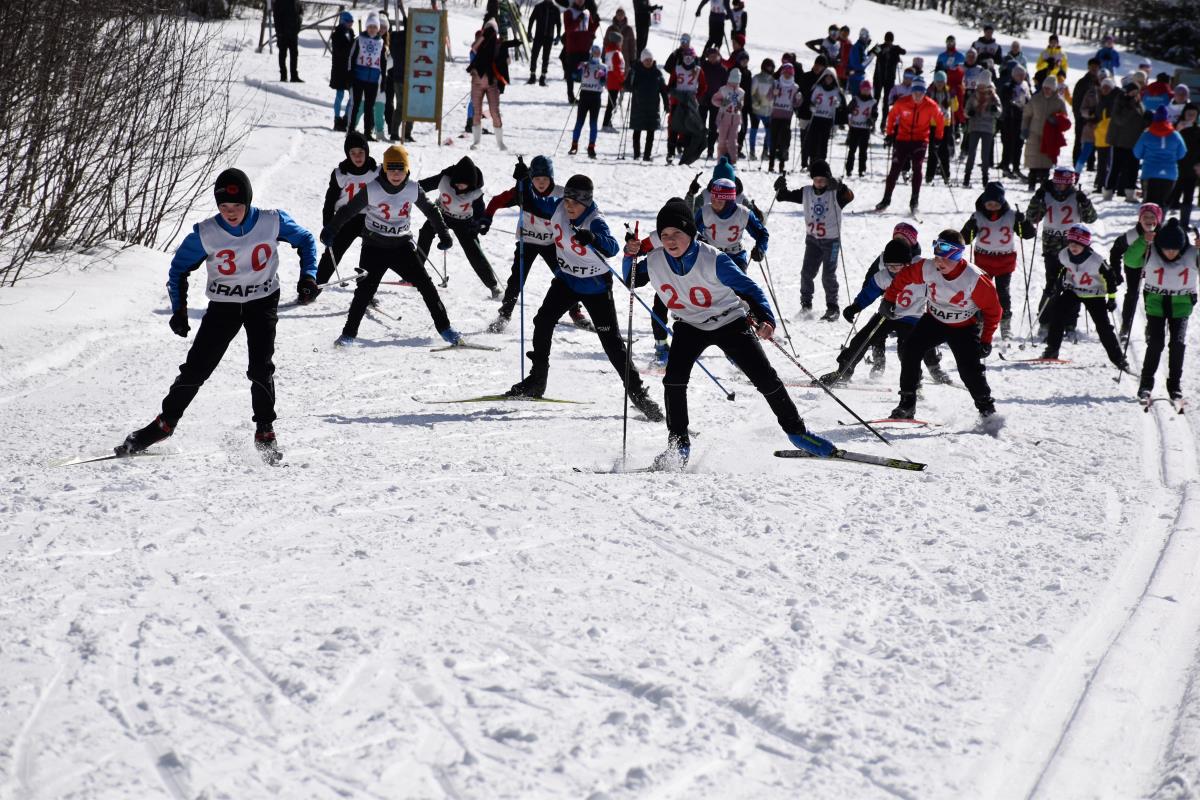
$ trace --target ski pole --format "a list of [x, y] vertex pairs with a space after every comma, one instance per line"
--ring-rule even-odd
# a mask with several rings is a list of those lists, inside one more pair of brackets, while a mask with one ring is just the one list
[[[631, 268], [627, 287], [629, 294], [626, 351], [627, 349], [624, 382], [626, 389], [624, 396], [622, 443], [622, 464], [624, 465], [627, 455], [627, 443], [629, 396], [628, 388], [632, 369], [632, 352], [633, 332], [634, 300], [636, 296], [634, 287], [635, 271]], [[637, 240], [640, 223], [636, 222], [632, 235], [628, 230], [628, 225], [626, 222], [626, 241]]]
[[[1122, 361], [1127, 361], [1127, 355], [1132, 337], [1132, 329], [1127, 336], [1122, 352]], [[1114, 382], [1119, 385], [1122, 377], [1126, 370], [1118, 368], [1118, 374], [1116, 378], [1114, 378]], [[1115, 315], [1110, 314], [1110, 317], [1113, 317], [1115, 323]]]
[[883, 442], [890, 446], [894, 446], [881, 433], [846, 404], [828, 387], [823, 384], [795, 358], [785, 350], [781, 344], [773, 336], [770, 340], [782, 353], [812, 381], [814, 386], [819, 387], [864, 426]]
[[444, 275], [440, 272], [439, 272], [434, 264], [425, 252], [418, 246], [414, 244], [414, 251], [421, 256], [425, 264], [430, 267], [438, 277], [442, 279], [441, 287], [445, 288], [448, 284], [448, 275]]
[[853, 302], [853, 298], [852, 294], [844, 257], [844, 250], [839, 239], [838, 249], [843, 275], [843, 279], [847, 293], [848, 300], [849, 304]]
[[[835, 383], [840, 382], [844, 377], [845, 370], [852, 367], [857, 364], [868, 346], [886, 320], [886, 318], [881, 312], [876, 312], [872, 319], [874, 321], [860, 346], [850, 359], [843, 363], [846, 365], [839, 368]], [[868, 330], [865, 326], [864, 331]]]
[[[524, 238], [521, 233], [524, 223], [524, 188], [525, 180], [518, 181], [517, 188], [519, 199], [519, 216], [516, 230], [519, 267], [520, 293], [520, 309], [519, 313], [520, 329], [519, 369], [520, 381], [525, 379], [525, 319], [524, 298], [525, 276], [524, 245]], [[518, 156], [518, 162], [524, 165], [523, 156]]]
[[556, 156], [561, 146], [562, 141], [565, 136], [565, 133], [570, 123], [571, 113], [577, 109], [573, 106], [568, 105], [568, 111], [560, 137], [552, 155]]
[[440, 287], [445, 288], [448, 284], [448, 272], [447, 255], [447, 251], [443, 251], [443, 281]]
[[759, 263], [760, 271], [762, 271], [771, 299], [776, 311], [789, 347], [795, 353], [794, 345], [791, 337], [786, 325], [786, 317], [778, 301], [768, 269], [769, 268], [763, 266], [768, 262], [764, 253], [763, 261]]
[[[673, 337], [673, 333], [668, 325], [654, 313], [652, 308], [626, 285], [624, 278], [620, 275], [609, 264], [608, 269], [616, 277], [621, 285], [626, 287], [637, 301], [648, 312], [652, 319], [656, 322], [666, 331], [668, 335]], [[735, 401], [736, 393], [727, 390], [710, 370], [697, 359], [696, 364], [716, 385], [729, 401]], [[631, 271], [634, 269], [631, 258]]]

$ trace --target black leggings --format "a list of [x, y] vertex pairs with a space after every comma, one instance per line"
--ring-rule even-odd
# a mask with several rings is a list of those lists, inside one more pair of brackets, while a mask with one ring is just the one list
[[1119, 364], [1123, 359], [1121, 348], [1107, 312], [1107, 300], [1103, 297], [1094, 297], [1080, 298], [1069, 288], [1060, 293], [1051, 301], [1047, 310], [1049, 318], [1049, 330], [1046, 342], [1046, 351], [1055, 356], [1059, 353], [1067, 322], [1077, 319], [1081, 305], [1088, 313], [1095, 324], [1098, 336], [1110, 360], [1115, 364]]
[[853, 166], [856, 152], [858, 153], [859, 175], [861, 176], [866, 172], [871, 129], [850, 127], [847, 139], [847, 153], [845, 165], [845, 175], [850, 176], [853, 172]]
[[901, 353], [900, 394], [915, 394], [920, 381], [922, 356], [926, 351], [943, 343], [947, 344], [954, 356], [959, 375], [978, 407], [991, 404], [991, 393], [985, 374], [985, 367], [979, 356], [979, 330], [977, 326], [955, 327], [943, 324], [926, 313], [914, 327]]
[[1159, 365], [1162, 351], [1167, 344], [1167, 334], [1169, 331], [1169, 347], [1167, 389], [1169, 393], [1181, 392], [1181, 379], [1185, 352], [1188, 317], [1169, 318], [1154, 316], [1147, 316], [1146, 325], [1146, 349], [1141, 374], [1140, 389], [1151, 390], [1154, 384], [1154, 377]]
[[1126, 287], [1126, 293], [1123, 301], [1122, 312], [1121, 330], [1126, 333], [1131, 330], [1138, 303], [1141, 296], [1140, 288], [1144, 269], [1125, 266], [1124, 271]]
[[276, 419], [273, 376], [275, 369], [273, 362], [279, 291], [266, 297], [245, 303], [210, 302], [179, 374], [162, 403], [162, 419], [171, 426], [175, 426], [202, 386], [219, 364], [231, 342], [241, 328], [246, 330], [248, 361], [246, 376], [251, 382], [251, 399], [254, 422], [268, 425]]
[[[548, 365], [554, 328], [561, 317], [580, 302], [587, 310], [605, 353], [618, 375], [624, 377], [626, 365], [626, 348], [617, 322], [611, 286], [606, 292], [598, 294], [585, 294], [576, 292], [561, 278], [556, 275], [534, 319], [532, 362], [536, 365]], [[626, 391], [636, 391], [643, 385], [637, 369], [632, 369]]]
[[603, 126], [608, 127], [612, 125], [613, 116], [615, 110], [619, 109], [621, 98], [621, 91], [618, 89], [608, 89], [607, 94], [607, 104], [603, 119]]
[[355, 337], [370, 301], [374, 296], [385, 273], [390, 269], [412, 284], [420, 293], [428, 309], [436, 329], [440, 333], [451, 327], [446, 310], [420, 256], [415, 251], [411, 237], [405, 237], [397, 247], [385, 248], [363, 242], [360, 258], [360, 266], [365, 272], [358, 281], [343, 330], [343, 335]]
[[712, 331], [705, 331], [678, 320], [673, 325], [674, 336], [663, 379], [665, 407], [668, 430], [672, 436], [684, 438], [688, 437], [688, 422], [687, 388], [691, 372], [696, 361], [709, 346], [715, 345], [747, 376], [758, 391], [763, 394], [784, 431], [789, 434], [801, 434], [807, 431], [795, 405], [775, 370], [771, 365], [756, 335], [745, 318], [741, 318]]
[[781, 170], [788, 168], [789, 148], [791, 140], [791, 116], [783, 118], [771, 117], [769, 125], [769, 130], [771, 141], [771, 146], [769, 158], [772, 162], [778, 160]]
[[540, 51], [542, 58], [541, 74], [543, 78], [546, 74], [551, 53], [555, 40], [551, 37], [543, 38], [539, 37], [534, 39], [531, 46], [530, 65], [530, 71], [531, 77], [536, 71], [536, 65]]
[[518, 301], [525, 282], [539, 255], [548, 267], [553, 272], [557, 262], [556, 248], [552, 245], [536, 245], [527, 242], [516, 245], [511, 272], [505, 290], [499, 312], [502, 316], [510, 316]]
[[[339, 265], [343, 256], [355, 239], [361, 235], [363, 229], [364, 219], [362, 215], [356, 215], [338, 230], [330, 246], [323, 250], [318, 266], [317, 279], [318, 284], [323, 284], [328, 282], [334, 274], [335, 267]], [[342, 270], [338, 270], [339, 276]]]
[[645, 136], [644, 150], [641, 145], [641, 134], [644, 132], [640, 129], [633, 129], [633, 157], [636, 158], [640, 157], [644, 160], [650, 160], [655, 136], [655, 131], [651, 129], [644, 130]]
[[818, 161], [828, 161], [829, 142], [833, 126], [833, 118], [814, 116], [811, 121], [805, 134], [807, 145], [804, 155], [808, 164]]
[[[897, 339], [897, 352], [902, 355], [911, 334], [915, 327], [915, 323], [898, 320], [886, 320], [875, 330], [879, 318], [873, 315], [852, 338], [837, 358], [839, 370], [844, 378], [849, 378], [870, 347], [885, 347], [887, 335], [894, 334]], [[930, 367], [939, 366], [941, 357], [936, 347], [921, 355], [925, 364]], [[869, 337], [870, 342], [868, 347], [867, 342]]]
[[[454, 233], [469, 263], [483, 284], [491, 290], [499, 285], [489, 261], [481, 249], [479, 240], [473, 224], [470, 220], [460, 220], [444, 214], [444, 220], [449, 230]], [[418, 232], [418, 249], [428, 255], [434, 238], [434, 228], [431, 222], [427, 221]]]
[[364, 82], [357, 80], [353, 80], [352, 95], [353, 99], [348, 128], [351, 132], [355, 129], [357, 115], [361, 109], [363, 116], [363, 127], [364, 133], [371, 134], [374, 128], [374, 112], [378, 86], [377, 82]]

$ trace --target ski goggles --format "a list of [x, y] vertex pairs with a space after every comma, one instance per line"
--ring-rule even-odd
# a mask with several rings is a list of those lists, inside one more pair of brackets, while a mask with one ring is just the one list
[[963, 258], [965, 251], [965, 246], [952, 242], [939, 239], [933, 243], [932, 249], [934, 256], [956, 262]]
[[584, 189], [570, 187], [564, 188], [564, 199], [568, 199], [586, 206], [591, 204], [592, 200], [592, 192]]

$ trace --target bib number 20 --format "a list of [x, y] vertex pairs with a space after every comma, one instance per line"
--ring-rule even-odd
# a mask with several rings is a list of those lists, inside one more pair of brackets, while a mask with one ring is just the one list
[[[692, 306], [699, 308], [709, 308], [712, 303], [711, 293], [704, 287], [696, 286], [689, 291], [688, 298]], [[663, 284], [659, 290], [665, 295], [664, 299], [668, 309], [677, 310], [683, 310], [687, 307], [680, 302], [678, 292], [675, 287], [670, 284]]]

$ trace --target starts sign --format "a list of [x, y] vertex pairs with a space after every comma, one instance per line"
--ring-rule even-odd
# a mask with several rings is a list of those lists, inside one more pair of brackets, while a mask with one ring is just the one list
[[445, 63], [443, 44], [447, 29], [446, 11], [442, 10], [422, 9], [410, 9], [407, 21], [407, 43], [404, 88], [403, 117], [406, 122], [435, 122], [440, 124], [442, 104], [442, 91]]

